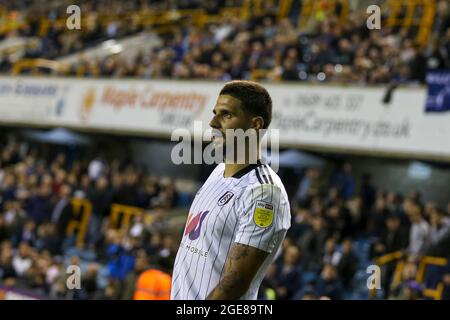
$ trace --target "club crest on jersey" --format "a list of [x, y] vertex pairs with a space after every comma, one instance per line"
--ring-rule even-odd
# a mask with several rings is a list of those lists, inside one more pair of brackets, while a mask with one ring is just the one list
[[218, 206], [223, 206], [231, 200], [231, 198], [235, 195], [232, 192], [228, 191], [225, 194], [220, 197], [217, 203]]
[[258, 227], [265, 228], [266, 228], [272, 225], [273, 221], [274, 214], [273, 205], [270, 203], [262, 201], [256, 201], [256, 205], [255, 210], [253, 215], [253, 219], [255, 223]]
[[192, 240], [197, 240], [200, 235], [201, 227], [204, 220], [209, 212], [210, 211], [205, 211], [203, 212], [199, 212], [197, 215], [189, 214], [187, 221], [186, 228], [184, 234], [184, 236], [189, 235], [189, 239]]

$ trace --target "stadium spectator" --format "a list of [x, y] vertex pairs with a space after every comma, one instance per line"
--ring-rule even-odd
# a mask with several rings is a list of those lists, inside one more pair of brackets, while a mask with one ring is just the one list
[[19, 276], [17, 273], [15, 268], [13, 264], [14, 256], [11, 244], [8, 240], [0, 242], [0, 279], [6, 283], [9, 281], [7, 280], [15, 279]]
[[442, 300], [450, 300], [450, 274], [445, 274], [443, 277], [443, 281], [444, 287], [442, 295]]
[[[408, 246], [408, 234], [406, 230], [402, 228], [400, 218], [394, 214], [389, 214], [386, 219], [386, 226], [381, 233], [380, 237], [377, 237], [371, 248], [371, 258], [377, 258], [387, 254], [405, 250]], [[395, 271], [395, 264], [387, 264], [385, 267], [385, 271], [382, 276], [382, 283], [383, 293], [385, 298], [389, 297], [390, 288], [390, 284], [392, 280], [392, 277]]]
[[[25, 231], [20, 236], [20, 233], [27, 218], [27, 215], [25, 211], [22, 206], [22, 202], [17, 200], [10, 200], [6, 201], [4, 207], [5, 211], [4, 215], [5, 225], [11, 233], [11, 239], [15, 245], [22, 240], [27, 241], [33, 242], [35, 236], [33, 232], [27, 233], [26, 234], [26, 230], [30, 230], [34, 228], [34, 221], [32, 222], [33, 226], [29, 225], [25, 227]], [[19, 238], [22, 236], [22, 239]]]
[[317, 185], [317, 180], [319, 177], [319, 171], [315, 168], [308, 168], [305, 173], [304, 177], [301, 179], [297, 192], [295, 196], [295, 200], [299, 203], [302, 203], [316, 191]]
[[134, 290], [133, 297], [134, 300], [166, 300], [170, 299], [171, 276], [159, 267], [155, 265], [149, 265], [147, 261], [146, 256], [142, 256], [142, 264], [136, 271], [136, 276], [135, 281], [133, 286]]
[[5, 240], [9, 239], [10, 237], [8, 229], [6, 226], [4, 217], [0, 213], [0, 243], [1, 243]]
[[416, 280], [417, 272], [417, 266], [413, 259], [406, 263], [401, 276], [401, 279], [399, 283], [393, 283], [391, 290], [390, 299], [411, 300], [416, 300], [422, 297], [423, 292], [423, 288], [418, 284]]
[[26, 206], [27, 216], [33, 219], [36, 223], [38, 225], [46, 221], [49, 221], [51, 217], [51, 198], [50, 200], [51, 193], [51, 189], [50, 185], [51, 181], [51, 176], [46, 176], [49, 178], [42, 182], [39, 188], [28, 198], [26, 202]]
[[96, 298], [98, 293], [98, 283], [97, 279], [100, 266], [96, 263], [89, 263], [87, 267], [87, 269], [83, 276], [82, 275], [81, 282], [82, 283], [81, 292], [79, 298], [82, 299], [87, 299], [91, 300]]
[[368, 232], [374, 237], [380, 237], [382, 234], [385, 228], [386, 221], [388, 217], [390, 212], [387, 207], [385, 197], [383, 193], [378, 193], [375, 203], [369, 215], [368, 228]]
[[[415, 44], [417, 31], [383, 26], [383, 30], [373, 30], [369, 33], [366, 27], [366, 12], [352, 9], [347, 16], [341, 16], [342, 8], [327, 13], [319, 8], [318, 15], [313, 14], [306, 28], [298, 28], [295, 16], [302, 7], [294, 4], [288, 17], [279, 19], [271, 6], [260, 8], [266, 16], [260, 17], [251, 15], [248, 19], [242, 19], [237, 16], [221, 15], [214, 22], [201, 25], [189, 18], [172, 20], [172, 24], [164, 26], [168, 31], [161, 32], [161, 45], [151, 52], [139, 54], [131, 61], [120, 54], [114, 54], [103, 59], [91, 59], [81, 58], [69, 66], [69, 75], [156, 78], [197, 78], [223, 80], [236, 79], [249, 79], [256, 73], [266, 80], [360, 83], [389, 83], [394, 79], [399, 82], [423, 82], [427, 70], [448, 67], [448, 33], [444, 32], [449, 23], [448, 5], [444, 8], [436, 16], [436, 42], [429, 51]], [[72, 54], [80, 54], [85, 50], [100, 45], [107, 40], [118, 40], [152, 30], [153, 26], [148, 24], [145, 14], [162, 10], [176, 10], [186, 6], [170, 1], [166, 5], [159, 2], [135, 2], [129, 3], [100, 1], [96, 4], [88, 3], [82, 5], [82, 12], [89, 12], [83, 21], [83, 32], [72, 33], [55, 17], [66, 17], [64, 2], [55, 7], [41, 6], [37, 12], [27, 10], [20, 14], [24, 22], [17, 30], [0, 35], [4, 40], [20, 36], [35, 40], [26, 45], [20, 58], [36, 58], [55, 59]], [[204, 8], [206, 12], [216, 12], [233, 3], [216, 1], [195, 1], [187, 7]], [[16, 51], [3, 55], [0, 65], [0, 71], [11, 72], [18, 55]], [[49, 28], [40, 26], [40, 20], [51, 16]], [[103, 21], [102, 15], [109, 16], [109, 21]], [[244, 5], [240, 0], [235, 5]], [[118, 15], [128, 13], [125, 18]]]
[[72, 193], [72, 187], [68, 184], [63, 184], [60, 190], [59, 198], [56, 203], [53, 210], [51, 217], [51, 221], [56, 225], [58, 238], [60, 242], [64, 239], [69, 222], [72, 217], [73, 213], [73, 208], [70, 202]]
[[330, 264], [325, 264], [323, 268], [320, 276], [315, 287], [316, 292], [317, 296], [330, 298], [334, 300], [343, 298], [344, 290], [341, 281], [338, 277], [336, 267]]
[[355, 187], [354, 188], [354, 183], [352, 175], [352, 167], [350, 163], [346, 163], [342, 165], [342, 170], [337, 173], [333, 179], [331, 186], [336, 187], [339, 193], [343, 198], [345, 200], [346, 200], [350, 199], [353, 195]]
[[304, 260], [306, 261], [306, 266], [305, 266], [307, 270], [317, 270], [321, 268], [321, 264], [322, 260], [325, 243], [328, 235], [328, 231], [326, 230], [325, 223], [324, 219], [320, 216], [313, 216], [311, 219], [311, 224], [312, 228], [310, 230], [306, 231], [304, 235], [298, 240], [298, 244], [304, 256]]
[[105, 164], [101, 157], [96, 157], [89, 163], [88, 170], [88, 174], [89, 178], [91, 181], [95, 181], [105, 174], [106, 168]]
[[450, 246], [450, 241], [449, 214], [445, 214], [441, 209], [435, 208], [431, 215], [430, 246], [425, 254], [432, 256], [437, 256], [441, 257], [450, 258], [450, 253], [448, 249]]
[[300, 261], [301, 251], [294, 245], [289, 245], [285, 250], [283, 256], [283, 262], [279, 268], [276, 277], [276, 286], [275, 288], [278, 299], [291, 299], [295, 293], [299, 290], [302, 284]]
[[172, 269], [175, 261], [177, 249], [175, 241], [173, 236], [169, 233], [163, 235], [163, 237], [161, 249], [159, 250], [157, 254], [157, 258], [158, 264], [162, 270], [164, 270], [168, 271]]
[[156, 232], [152, 232], [150, 235], [146, 244], [144, 244], [144, 248], [147, 254], [150, 258], [156, 257], [158, 253], [162, 248], [162, 236], [160, 233]]
[[450, 218], [446, 216], [442, 210], [438, 208], [434, 208], [431, 213], [430, 218], [431, 229], [430, 232], [430, 241], [431, 245], [435, 245], [442, 241], [445, 237], [450, 231]]
[[[112, 279], [123, 280], [130, 271], [134, 269], [135, 258], [132, 254], [132, 248], [125, 247], [124, 237], [121, 232], [112, 232], [111, 234], [112, 238], [110, 243], [107, 248], [107, 256], [108, 262], [107, 262], [109, 274]], [[113, 291], [113, 286], [109, 289]]]
[[303, 235], [308, 230], [311, 228], [311, 224], [310, 220], [311, 218], [311, 214], [307, 207], [303, 206], [302, 206], [298, 208], [293, 216], [292, 222], [291, 224], [291, 228], [288, 230], [287, 237], [293, 239], [300, 239]]
[[100, 293], [98, 297], [99, 300], [118, 300], [120, 296], [120, 281], [117, 279], [110, 279], [106, 287]]
[[374, 204], [376, 200], [376, 190], [372, 183], [372, 178], [371, 174], [367, 173], [365, 173], [362, 178], [360, 194], [362, 203], [362, 208], [361, 208], [363, 212], [370, 212], [370, 211]]
[[337, 264], [337, 269], [340, 279], [342, 279], [342, 283], [345, 289], [349, 289], [352, 283], [352, 281], [356, 273], [358, 266], [358, 262], [359, 262], [358, 258], [353, 250], [353, 245], [351, 239], [345, 239], [342, 243], [342, 253], [338, 263]]
[[148, 257], [145, 250], [140, 250], [137, 256], [135, 263], [134, 268], [126, 277], [123, 283], [121, 293], [121, 300], [133, 300], [135, 295], [136, 285], [137, 280], [140, 274], [145, 271], [148, 267]]
[[167, 214], [165, 209], [160, 207], [158, 207], [153, 210], [152, 222], [147, 227], [147, 231], [152, 234], [156, 233], [159, 234], [163, 233], [164, 231], [168, 229], [168, 227]]
[[98, 231], [101, 227], [104, 217], [109, 214], [110, 207], [112, 200], [112, 195], [109, 189], [108, 181], [106, 177], [98, 177], [95, 183], [95, 187], [88, 189], [87, 194], [87, 199], [91, 200], [92, 206], [92, 211], [89, 224], [89, 231], [88, 235], [90, 244], [95, 246], [99, 240], [99, 235]]
[[31, 266], [32, 264], [31, 253], [31, 249], [28, 244], [24, 243], [21, 243], [18, 248], [17, 252], [14, 255], [13, 259], [12, 264], [17, 275], [21, 276], [25, 274]]
[[332, 237], [331, 237], [326, 240], [325, 244], [323, 260], [323, 265], [328, 264], [332, 264], [330, 265], [336, 266], [339, 264], [341, 257], [342, 259], [342, 254], [338, 249], [337, 251], [337, 246], [336, 239]]
[[37, 238], [34, 247], [39, 251], [49, 251], [53, 255], [61, 255], [61, 243], [58, 237], [55, 224], [48, 222], [42, 224], [38, 227], [37, 234]]
[[393, 214], [392, 214], [387, 217], [386, 222], [386, 227], [381, 234], [381, 237], [374, 243], [373, 250], [373, 255], [374, 257], [403, 250], [407, 248], [408, 244], [408, 235], [401, 226], [400, 218]]
[[318, 300], [319, 298], [316, 294], [314, 288], [308, 287], [303, 295], [302, 300]]
[[430, 228], [428, 222], [424, 220], [420, 209], [417, 205], [409, 204], [406, 209], [412, 225], [410, 231], [408, 252], [415, 255], [423, 254], [429, 244]]
[[129, 231], [128, 235], [133, 238], [140, 238], [144, 235], [145, 227], [144, 218], [144, 214], [140, 213], [134, 216], [132, 225], [129, 229]]

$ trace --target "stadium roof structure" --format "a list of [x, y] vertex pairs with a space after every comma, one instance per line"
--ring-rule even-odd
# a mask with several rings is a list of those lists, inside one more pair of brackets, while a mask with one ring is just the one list
[[28, 130], [24, 133], [26, 137], [35, 141], [43, 143], [48, 143], [60, 145], [72, 145], [85, 146], [91, 144], [91, 139], [85, 136], [64, 128], [58, 128], [45, 132], [37, 130]]
[[[296, 168], [317, 167], [321, 167], [327, 164], [325, 160], [313, 155], [303, 152], [299, 150], [288, 150], [280, 152], [279, 157], [279, 167], [289, 168]], [[272, 159], [273, 155], [271, 153], [270, 156], [266, 156], [271, 162], [275, 159]]]

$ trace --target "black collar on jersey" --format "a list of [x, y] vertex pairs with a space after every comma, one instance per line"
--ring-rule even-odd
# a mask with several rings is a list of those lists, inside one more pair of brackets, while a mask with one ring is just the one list
[[256, 164], [251, 164], [235, 173], [233, 176], [230, 177], [234, 178], [240, 178], [254, 169], [258, 167], [263, 165], [259, 159], [258, 159]]

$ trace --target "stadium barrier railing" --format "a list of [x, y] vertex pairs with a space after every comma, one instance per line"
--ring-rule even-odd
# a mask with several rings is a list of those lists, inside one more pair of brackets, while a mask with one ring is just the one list
[[416, 37], [416, 42], [423, 47], [427, 45], [429, 39], [432, 32], [432, 28], [434, 23], [434, 18], [436, 14], [436, 0], [390, 0], [385, 3], [385, 12], [389, 12], [389, 16], [387, 18], [387, 25], [390, 27], [399, 27], [409, 31], [413, 28], [417, 28]]
[[[75, 236], [76, 240], [76, 245], [83, 248], [88, 230], [89, 223], [93, 208], [91, 202], [86, 199], [74, 198], [70, 200], [73, 210], [73, 216], [68, 225], [66, 231], [66, 236]], [[109, 215], [109, 226], [114, 229], [128, 230], [131, 225], [134, 218], [138, 216], [143, 217], [143, 220], [146, 225], [153, 223], [154, 219], [154, 216], [150, 214], [150, 210], [138, 207], [114, 203], [112, 203]], [[174, 226], [179, 226], [180, 224], [176, 216], [173, 225]]]
[[[145, 210], [143, 208], [125, 205], [117, 204], [112, 204], [111, 208], [110, 219], [110, 225], [112, 228], [119, 229], [119, 228], [128, 229], [134, 217], [139, 216], [143, 214]], [[152, 220], [147, 220], [147, 224], [152, 222]]]
[[84, 243], [87, 232], [91, 214], [92, 212], [92, 205], [90, 201], [84, 199], [72, 198], [71, 203], [73, 210], [73, 219], [69, 223], [67, 227], [66, 234], [69, 236], [76, 234], [76, 242], [77, 246], [82, 247]]
[[[385, 267], [388, 263], [395, 263], [395, 270], [390, 285], [396, 287], [402, 282], [402, 276], [406, 262], [416, 257], [401, 251], [396, 251], [379, 257], [374, 260], [375, 264], [381, 268]], [[418, 265], [416, 276], [416, 280], [419, 285], [424, 286], [425, 284], [425, 277], [428, 266], [444, 267], [448, 265], [450, 261], [446, 258], [429, 256], [418, 257], [417, 265]], [[435, 300], [441, 300], [444, 287], [443, 281], [439, 281], [435, 288], [431, 288], [423, 287], [423, 296], [426, 298], [431, 298]], [[377, 295], [377, 289], [375, 288], [369, 290], [369, 298], [374, 299]]]
[[14, 75], [18, 75], [22, 73], [26, 70], [29, 70], [31, 74], [39, 74], [39, 69], [46, 69], [53, 73], [61, 74], [62, 75], [66, 74], [70, 70], [70, 66], [66, 64], [57, 61], [45, 59], [21, 59], [13, 64], [12, 73]]

